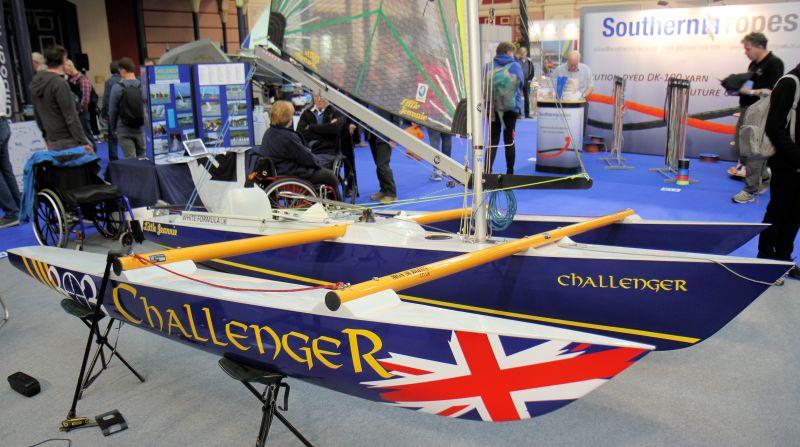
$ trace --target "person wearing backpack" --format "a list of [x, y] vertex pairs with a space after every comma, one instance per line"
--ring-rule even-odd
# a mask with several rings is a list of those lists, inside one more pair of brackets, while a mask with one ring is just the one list
[[[739, 90], [740, 117], [737, 126], [737, 132], [741, 132], [741, 126], [749, 107], [753, 106], [760, 98], [769, 96], [771, 89], [784, 73], [784, 63], [767, 48], [768, 39], [761, 33], [749, 33], [741, 41], [746, 56], [751, 62], [747, 68], [751, 78]], [[737, 133], [735, 145], [738, 150], [741, 164], [745, 166], [745, 186], [742, 191], [733, 196], [732, 200], [737, 203], [748, 203], [754, 201], [756, 195], [765, 193], [769, 187], [770, 177], [765, 157], [749, 157], [746, 149], [741, 147], [739, 134]]]
[[135, 76], [135, 66], [131, 58], [123, 57], [118, 62], [119, 73], [121, 80], [112, 87], [109, 100], [109, 132], [115, 134], [119, 145], [125, 158], [142, 157], [146, 156], [146, 149], [143, 130], [145, 98], [141, 83]]
[[499, 145], [501, 130], [503, 135], [507, 168], [505, 174], [513, 174], [515, 161], [515, 142], [514, 144], [516, 121], [522, 113], [524, 104], [522, 88], [525, 82], [521, 65], [514, 59], [515, 47], [512, 42], [501, 42], [497, 47], [489, 82], [491, 82], [491, 101], [489, 105], [491, 116], [491, 141], [489, 149], [489, 172], [491, 172]]
[[[767, 160], [772, 173], [770, 200], [763, 221], [772, 225], [760, 233], [758, 247], [758, 257], [791, 261], [796, 237], [800, 228], [800, 120], [797, 115], [800, 104], [800, 63], [777, 82], [773, 90], [770, 99], [770, 105], [765, 126], [766, 135], [774, 148], [774, 154]], [[800, 269], [796, 264], [787, 274], [794, 279], [800, 279]]]

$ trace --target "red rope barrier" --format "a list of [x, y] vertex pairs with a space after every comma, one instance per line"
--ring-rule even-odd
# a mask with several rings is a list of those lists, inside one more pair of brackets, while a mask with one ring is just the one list
[[142, 263], [152, 265], [174, 275], [205, 285], [226, 290], [236, 291], [270, 293], [309, 291], [319, 289], [331, 289], [335, 290], [344, 285], [344, 282], [338, 282], [334, 284], [313, 286], [291, 289], [260, 289], [240, 288], [213, 283], [189, 276], [175, 271], [153, 262], [137, 254], [132, 254], [133, 257]]

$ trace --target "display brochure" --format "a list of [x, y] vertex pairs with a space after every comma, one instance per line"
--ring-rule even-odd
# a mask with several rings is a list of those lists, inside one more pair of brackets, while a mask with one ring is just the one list
[[250, 69], [248, 65], [241, 63], [232, 63], [228, 64], [200, 64], [194, 67], [195, 75], [195, 88], [199, 95], [199, 99], [194, 106], [198, 119], [199, 138], [208, 146], [226, 147], [233, 146], [252, 146], [254, 141], [252, 127], [252, 109], [251, 86], [246, 82]]
[[171, 154], [183, 155], [184, 150], [183, 141], [195, 139], [197, 135], [194, 108], [193, 70], [191, 65], [171, 65], [169, 66], [155, 66], [147, 67], [149, 129], [150, 135], [148, 139], [152, 148], [152, 159], [158, 164], [166, 162]]

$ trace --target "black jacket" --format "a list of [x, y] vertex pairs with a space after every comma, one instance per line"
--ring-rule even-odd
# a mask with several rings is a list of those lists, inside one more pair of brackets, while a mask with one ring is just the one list
[[258, 151], [261, 156], [271, 159], [275, 166], [278, 175], [308, 178], [321, 167], [312, 153], [305, 145], [302, 136], [297, 132], [287, 127], [270, 126], [263, 136], [261, 146]]
[[[751, 62], [748, 68], [748, 72], [752, 74], [750, 80], [753, 82], [752, 89], [772, 89], [780, 78], [784, 73], [784, 66], [782, 61], [770, 51], [760, 62]], [[760, 99], [758, 96], [746, 95], [741, 95], [739, 101], [741, 107], [748, 107]]]
[[34, 77], [30, 86], [36, 121], [50, 149], [64, 149], [91, 144], [84, 133], [69, 86], [66, 80], [59, 75], [46, 71], [38, 71]]
[[[316, 117], [311, 108], [307, 108], [300, 116], [297, 127], [297, 132], [301, 134], [305, 140], [311, 147], [312, 153], [319, 154], [328, 153], [337, 154], [340, 150], [340, 143], [343, 126], [346, 121], [343, 115], [332, 106], [328, 106], [323, 112], [322, 119], [322, 123], [318, 125]], [[336, 119], [335, 123], [330, 122]]]
[[[765, 128], [766, 134], [775, 147], [776, 152], [769, 160], [769, 166], [774, 170], [786, 170], [797, 172], [800, 168], [800, 130], [800, 116], [796, 120], [795, 131], [796, 141], [792, 141], [790, 137], [788, 115], [795, 97], [796, 83], [790, 79], [782, 79], [775, 86], [770, 97], [770, 105]], [[800, 77], [800, 64], [788, 73]], [[800, 114], [800, 100], [796, 111]]]

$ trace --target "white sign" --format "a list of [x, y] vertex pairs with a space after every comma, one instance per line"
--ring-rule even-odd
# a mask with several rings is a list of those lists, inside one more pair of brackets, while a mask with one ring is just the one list
[[210, 64], [198, 65], [198, 76], [199, 85], [203, 86], [208, 85], [220, 85], [245, 84], [245, 66], [241, 63], [234, 63], [232, 64]]
[[[583, 61], [592, 68], [596, 82], [595, 93], [611, 96], [613, 89], [613, 79], [616, 74], [627, 79], [626, 100], [663, 110], [668, 77], [676, 77], [691, 80], [689, 114], [706, 113], [738, 107], [738, 96], [726, 96], [719, 81], [730, 74], [746, 72], [750, 61], [745, 57], [741, 40], [749, 32], [763, 32], [769, 40], [768, 48], [783, 60], [786, 71], [795, 67], [800, 60], [800, 2], [745, 5], [597, 12], [585, 12], [581, 17]], [[686, 156], [695, 157], [701, 152], [715, 152], [728, 161], [736, 158], [730, 145], [735, 118], [728, 116], [719, 118], [704, 118], [689, 125], [686, 142]], [[629, 131], [624, 132], [625, 151], [663, 154], [666, 140], [666, 127]], [[612, 122], [612, 106], [595, 102], [590, 109], [590, 119], [608, 123]], [[656, 116], [628, 109], [624, 118], [625, 124], [659, 120]], [[588, 133], [601, 133], [598, 129], [589, 127]], [[605, 137], [611, 140], [610, 129]]]
[[416, 99], [417, 102], [425, 103], [426, 101], [428, 90], [428, 85], [423, 83], [418, 83], [415, 100]]
[[583, 132], [584, 110], [582, 106], [557, 108], [552, 105], [546, 105], [540, 102], [537, 112], [537, 152], [536, 169], [545, 172], [573, 172], [579, 169], [579, 164], [576, 153], [576, 148], [582, 148], [583, 142]]
[[11, 134], [9, 144], [9, 155], [13, 171], [17, 179], [18, 184], [21, 192], [23, 189], [23, 172], [25, 164], [32, 153], [38, 151], [46, 149], [46, 143], [35, 121], [25, 121], [25, 122], [10, 123]]

